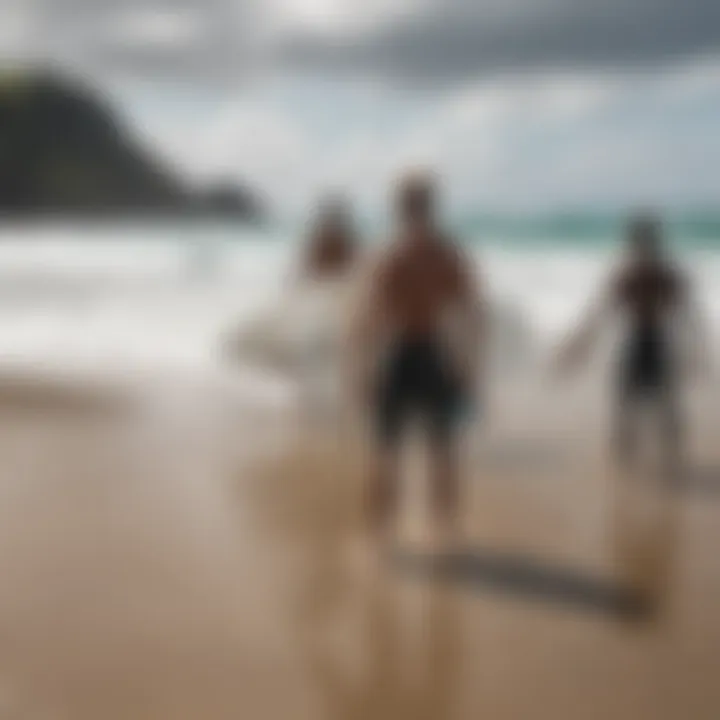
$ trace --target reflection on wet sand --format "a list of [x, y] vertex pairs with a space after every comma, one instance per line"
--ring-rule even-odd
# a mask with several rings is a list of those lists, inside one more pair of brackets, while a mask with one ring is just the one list
[[671, 489], [664, 483], [647, 486], [640, 486], [623, 483], [616, 488], [610, 528], [613, 544], [616, 573], [620, 581], [640, 598], [646, 616], [657, 616], [664, 609], [672, 591], [673, 573], [678, 552], [678, 544], [681, 540], [681, 509]]
[[358, 720], [366, 718], [414, 718], [429, 719], [449, 717], [456, 697], [455, 686], [461, 676], [461, 617], [452, 594], [442, 590], [432, 590], [417, 598], [423, 603], [417, 616], [408, 618], [403, 595], [388, 582], [377, 581], [367, 593], [358, 596], [355, 617], [359, 639], [355, 663], [350, 663], [342, 645], [333, 652], [333, 648], [314, 643], [305, 644], [304, 651], [311, 676], [324, 701], [325, 717]]
[[[705, 712], [720, 706], [709, 679], [714, 660], [691, 677], [681, 669], [684, 656], [705, 646], [704, 632], [718, 635], [716, 615], [705, 612], [702, 632], [672, 639], [693, 600], [678, 579], [678, 563], [686, 550], [683, 506], [666, 483], [610, 482], [594, 458], [594, 472], [573, 474], [572, 462], [541, 488], [514, 482], [514, 475], [489, 474], [468, 488], [468, 540], [462, 547], [446, 553], [429, 553], [404, 534], [393, 553], [378, 565], [357, 563], [354, 551], [362, 535], [359, 498], [365, 462], [360, 444], [305, 427], [294, 434], [282, 453], [266, 459], [251, 473], [257, 485], [254, 504], [269, 542], [277, 544], [277, 556], [285, 558], [286, 602], [293, 637], [310, 688], [316, 697], [318, 718], [338, 719], [515, 717], [678, 718], [691, 706], [698, 710], [694, 717], [713, 717]], [[562, 490], [580, 481], [586, 484], [578, 506]], [[557, 505], [580, 517], [578, 524], [557, 524]], [[502, 527], [510, 542], [494, 539], [494, 527]], [[519, 516], [520, 523], [505, 522], [506, 514]], [[482, 526], [496, 514], [499, 525]]]
[[[324, 717], [354, 720], [369, 718], [447, 718], [456, 695], [453, 688], [460, 676], [462, 617], [456, 596], [450, 588], [407, 588], [387, 566], [354, 562], [360, 527], [356, 513], [358, 481], [361, 477], [358, 466], [336, 448], [314, 449], [310, 443], [297, 445], [293, 466], [298, 470], [293, 479], [271, 472], [262, 482], [270, 500], [265, 506], [276, 523], [278, 510], [287, 502], [283, 524], [286, 531], [291, 528], [295, 569], [293, 587], [289, 595], [293, 629], [310, 684], [319, 695]], [[273, 480], [286, 489], [282, 502], [271, 490]]]
[[[6, 405], [0, 391], [0, 567], [0, 716], [5, 720], [146, 720], [329, 719], [512, 720], [519, 717], [639, 720], [716, 719], [720, 701], [716, 670], [720, 665], [720, 577], [716, 560], [720, 505], [706, 497], [644, 483], [609, 483], [596, 457], [577, 457], [571, 442], [556, 472], [527, 480], [525, 463], [469, 464], [467, 490], [467, 545], [437, 578], [437, 561], [403, 532], [397, 552], [421, 559], [421, 568], [369, 562], [362, 552], [361, 483], [367, 461], [360, 441], [335, 433], [280, 419], [267, 446], [253, 418], [209, 412], [211, 403], [172, 389], [173, 401], [79, 405], [39, 391], [22, 413], [16, 391]], [[644, 623], [627, 623], [607, 599], [620, 589], [642, 599]], [[697, 452], [698, 467], [712, 467], [719, 457], [710, 441]]]
[[[102, 402], [80, 401], [66, 387], [56, 393], [53, 386], [44, 394], [41, 387], [27, 388], [32, 401], [21, 406], [20, 391], [13, 386], [10, 401], [0, 388], [0, 563], [3, 573], [0, 594], [0, 716], [5, 720], [175, 720], [287, 717], [292, 707], [305, 717], [304, 693], [287, 655], [286, 637], [277, 637], [272, 590], [266, 587], [260, 554], [247, 537], [238, 535], [238, 515], [223, 491], [224, 468], [212, 425], [204, 427], [209, 418], [181, 416], [146, 403], [122, 403], [123, 412]], [[274, 671], [281, 675], [284, 692], [276, 695]]]

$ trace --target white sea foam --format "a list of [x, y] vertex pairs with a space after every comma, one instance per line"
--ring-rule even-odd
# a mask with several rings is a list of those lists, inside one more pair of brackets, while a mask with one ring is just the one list
[[[126, 226], [113, 229], [91, 227], [8, 228], [0, 232], [0, 363], [129, 368], [178, 368], [190, 371], [207, 371], [215, 365], [218, 338], [229, 328], [250, 320], [278, 294], [288, 282], [298, 245], [257, 232], [232, 233], [221, 227]], [[607, 272], [613, 254], [606, 248], [571, 250], [565, 247], [534, 249], [488, 247], [474, 251], [486, 283], [495, 298], [545, 346], [560, 337], [585, 306]], [[695, 280], [711, 326], [720, 326], [720, 255], [697, 251], [682, 258]]]

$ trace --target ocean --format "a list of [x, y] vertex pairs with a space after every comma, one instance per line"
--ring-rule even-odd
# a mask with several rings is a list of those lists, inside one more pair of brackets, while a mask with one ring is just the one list
[[[84, 373], [103, 368], [197, 372], [209, 370], [216, 360], [218, 338], [231, 327], [237, 327], [253, 317], [282, 292], [292, 275], [301, 233], [276, 229], [252, 229], [220, 224], [129, 223], [114, 225], [41, 224], [0, 228], [0, 362], [5, 366], [70, 368]], [[479, 217], [458, 224], [458, 230], [491, 295], [516, 309], [546, 346], [558, 340], [599, 288], [621, 252], [618, 223], [568, 216], [532, 221]], [[668, 230], [676, 256], [694, 282], [700, 304], [713, 331], [720, 327], [720, 222], [709, 216], [676, 221]]]

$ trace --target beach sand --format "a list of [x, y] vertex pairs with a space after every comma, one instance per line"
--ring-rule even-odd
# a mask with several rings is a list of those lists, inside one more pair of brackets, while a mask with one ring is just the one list
[[717, 444], [717, 390], [705, 390], [693, 410], [694, 434], [685, 484], [666, 492], [649, 482], [623, 484], [606, 461], [603, 408], [591, 395], [542, 387], [497, 397], [483, 427], [471, 429], [466, 441], [464, 541], [452, 552], [431, 557], [424, 542], [421, 458], [412, 448], [408, 454], [407, 506], [394, 552], [376, 564], [361, 563], [355, 551], [362, 541], [361, 492], [367, 457], [361, 438], [325, 420], [277, 410], [254, 416], [227, 393], [173, 382], [126, 384], [114, 392], [4, 377], [0, 395], [0, 718], [41, 720], [356, 719], [599, 718], [713, 720], [720, 716], [720, 594], [720, 451]]

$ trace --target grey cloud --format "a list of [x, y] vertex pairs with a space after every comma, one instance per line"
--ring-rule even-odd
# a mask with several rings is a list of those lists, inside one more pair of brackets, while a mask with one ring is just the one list
[[[258, 3], [246, 0], [106, 0], [29, 0], [24, 10], [32, 21], [34, 46], [29, 53], [40, 61], [47, 61], [85, 73], [103, 76], [114, 75], [146, 78], [179, 80], [194, 83], [232, 82], [246, 75], [258, 53], [259, 25], [263, 19]], [[132, 38], [118, 32], [119, 25], [133, 13], [154, 12], [183, 14], [192, 26], [192, 31], [176, 42], [133, 42]]]
[[[167, 78], [195, 83], [233, 83], [254, 70], [256, 63], [265, 61], [285, 72], [309, 71], [321, 75], [372, 77], [405, 83], [440, 84], [501, 72], [537, 68], [622, 68], [656, 64], [693, 54], [720, 52], [720, 2], [716, 0], [415, 0], [404, 14], [396, 15], [353, 33], [313, 35], [286, 27], [279, 45], [271, 41], [274, 18], [269, 0], [23, 0], [20, 6], [32, 23], [32, 51], [39, 57], [94, 74], [120, 74], [155, 79]], [[154, 8], [191, 13], [196, 19], [196, 31], [176, 44], [121, 42], [111, 31], [123, 13]], [[348, 3], [364, 0], [337, 0]]]
[[529, 0], [504, 6], [464, 0], [434, 0], [424, 11], [400, 18], [370, 33], [348, 38], [323, 38], [306, 35], [292, 38], [284, 49], [284, 60], [290, 65], [316, 71], [376, 76], [415, 83], [446, 82], [484, 74], [535, 68], [621, 68], [656, 64], [689, 55], [720, 52], [720, 2], [716, 0], [585, 0]]

